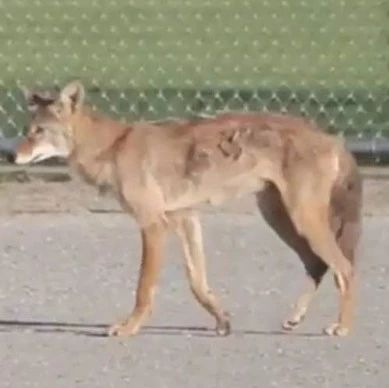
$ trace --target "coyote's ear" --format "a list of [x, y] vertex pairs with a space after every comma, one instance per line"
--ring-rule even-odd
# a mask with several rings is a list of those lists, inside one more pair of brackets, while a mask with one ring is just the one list
[[32, 112], [36, 111], [39, 106], [46, 106], [51, 104], [55, 101], [54, 100], [53, 96], [48, 92], [42, 92], [30, 90], [26, 88], [23, 88], [22, 91], [27, 105], [27, 109]]
[[60, 97], [62, 101], [65, 105], [69, 106], [72, 112], [79, 109], [82, 105], [84, 101], [85, 95], [85, 91], [83, 86], [80, 81], [72, 81], [63, 88], [60, 93]]

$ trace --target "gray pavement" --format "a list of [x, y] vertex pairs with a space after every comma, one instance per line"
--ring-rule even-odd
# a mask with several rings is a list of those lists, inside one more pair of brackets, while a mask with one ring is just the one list
[[136, 337], [125, 339], [103, 337], [105, 326], [129, 312], [132, 306], [139, 262], [140, 242], [135, 223], [124, 214], [21, 214], [0, 216], [0, 388], [121, 387], [143, 388], [154, 387], [219, 388], [246, 387], [389, 387], [389, 341], [386, 333], [389, 323], [389, 233], [389, 216], [365, 216], [359, 267], [360, 274], [358, 308], [355, 330], [349, 338], [331, 338], [321, 335], [322, 328], [335, 319], [337, 312], [337, 299], [331, 276], [327, 277], [320, 290], [305, 323], [293, 334], [284, 335], [280, 330], [280, 324], [303, 286], [303, 268], [295, 256], [267, 227], [259, 216], [252, 214], [228, 214], [222, 212], [203, 215], [203, 220], [210, 282], [232, 315], [232, 334], [222, 339], [213, 334], [213, 321], [196, 303], [189, 292], [183, 269], [181, 254], [177, 240], [172, 237], [166, 250], [166, 261], [159, 285], [154, 312], [146, 328]]

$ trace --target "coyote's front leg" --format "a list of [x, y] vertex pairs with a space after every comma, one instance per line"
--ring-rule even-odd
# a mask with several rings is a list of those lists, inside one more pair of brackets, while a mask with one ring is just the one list
[[228, 335], [230, 332], [230, 326], [229, 315], [221, 306], [219, 299], [211, 289], [208, 284], [206, 265], [206, 259], [204, 251], [201, 226], [198, 217], [195, 213], [179, 215], [176, 219], [176, 230], [182, 244], [185, 258], [185, 264], [187, 276], [189, 281], [191, 290], [195, 298], [216, 320], [216, 331], [218, 335]]
[[155, 223], [141, 229], [142, 244], [142, 258], [136, 296], [135, 306], [129, 317], [125, 320], [115, 324], [110, 327], [108, 333], [111, 336], [115, 335], [120, 336], [128, 336], [136, 334], [149, 316], [151, 312], [154, 298], [154, 294], [158, 276], [160, 272], [164, 243], [166, 239], [166, 227], [161, 223]]

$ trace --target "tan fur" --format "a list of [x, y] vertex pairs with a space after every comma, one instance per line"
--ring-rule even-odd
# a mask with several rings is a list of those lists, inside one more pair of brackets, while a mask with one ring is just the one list
[[361, 182], [354, 159], [336, 138], [322, 131], [313, 123], [302, 118], [272, 113], [225, 113], [215, 117], [157, 123], [120, 123], [93, 111], [83, 104], [84, 89], [79, 82], [68, 84], [57, 97], [29, 93], [27, 99], [32, 115], [26, 140], [18, 148], [16, 163], [26, 163], [44, 159], [45, 146], [50, 145], [49, 158], [57, 145], [59, 154], [68, 158], [72, 166], [90, 183], [100, 187], [109, 187], [117, 197], [125, 210], [131, 214], [140, 226], [143, 244], [142, 262], [134, 310], [128, 319], [112, 326], [108, 332], [112, 335], [129, 335], [137, 333], [150, 313], [162, 259], [162, 250], [168, 230], [175, 229], [182, 242], [188, 279], [195, 298], [216, 320], [218, 334], [228, 334], [230, 327], [228, 316], [208, 284], [201, 229], [196, 209], [199, 204], [207, 202], [216, 204], [230, 198], [251, 193], [256, 194], [259, 207], [265, 219], [274, 230], [300, 257], [306, 269], [308, 280], [306, 291], [301, 295], [290, 318], [284, 322], [284, 329], [292, 329], [302, 322], [315, 291], [328, 267], [333, 271], [340, 298], [340, 312], [338, 320], [326, 330], [327, 334], [347, 335], [352, 323], [355, 285], [354, 256], [360, 232]]

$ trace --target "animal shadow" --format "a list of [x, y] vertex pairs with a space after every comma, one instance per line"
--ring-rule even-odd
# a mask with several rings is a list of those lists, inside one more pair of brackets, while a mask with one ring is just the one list
[[[91, 337], [107, 337], [107, 333], [108, 325], [103, 323], [87, 323], [48, 321], [7, 320], [0, 320], [0, 333], [15, 332], [31, 332], [39, 334], [66, 334], [81, 335]], [[182, 336], [211, 337], [222, 338], [216, 335], [215, 331], [212, 327], [194, 326], [175, 326], [163, 325], [149, 326], [145, 325], [138, 335], [159, 335]], [[236, 329], [231, 332], [232, 335], [246, 336], [287, 336], [310, 337], [323, 337], [323, 334], [319, 333], [295, 332], [288, 332], [281, 330], [258, 330]]]

